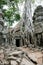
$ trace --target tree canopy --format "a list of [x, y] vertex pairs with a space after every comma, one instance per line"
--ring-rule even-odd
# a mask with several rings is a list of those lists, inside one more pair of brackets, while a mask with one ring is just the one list
[[[13, 22], [16, 21], [20, 20], [20, 16], [18, 4], [20, 2], [26, 1], [24, 0], [0, 0], [0, 8], [2, 9], [4, 16], [5, 21], [9, 23], [9, 25], [12, 25]], [[4, 9], [2, 8], [6, 5], [8, 8]], [[35, 0], [31, 0], [33, 4], [35, 1]]]
[[[4, 20], [5, 18], [6, 22], [9, 22], [9, 26], [10, 24], [11, 26], [14, 21], [15, 19], [16, 21], [20, 20], [20, 17], [18, 4], [20, 0], [0, 0], [0, 8], [2, 9], [4, 16]], [[2, 8], [6, 5], [8, 8], [9, 9], [4, 9]]]

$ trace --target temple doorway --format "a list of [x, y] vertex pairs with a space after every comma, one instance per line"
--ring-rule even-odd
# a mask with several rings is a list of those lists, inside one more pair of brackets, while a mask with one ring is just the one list
[[19, 47], [20, 47], [20, 39], [16, 39], [16, 46]]

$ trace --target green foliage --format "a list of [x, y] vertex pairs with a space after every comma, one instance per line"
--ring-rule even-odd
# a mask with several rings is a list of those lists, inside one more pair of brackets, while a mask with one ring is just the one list
[[0, 4], [6, 4], [7, 3], [6, 0], [0, 0]]
[[20, 20], [20, 15], [19, 14], [15, 14], [15, 19], [16, 21]]
[[16, 21], [20, 20], [20, 14], [18, 12], [18, 14], [14, 12], [16, 12], [16, 8], [12, 9], [14, 8], [9, 8], [9, 10], [5, 10], [4, 13], [4, 17], [8, 18], [5, 20], [9, 22], [10, 22], [11, 26], [15, 19]]
[[32, 0], [32, 3], [36, 2], [34, 1], [36, 0]]
[[3, 5], [7, 4], [6, 0], [0, 0], [0, 9], [2, 6]]
[[[9, 22], [9, 26], [10, 24], [11, 26], [14, 21], [15, 19], [16, 21], [20, 20], [19, 8], [18, 7], [19, 0], [0, 0], [0, 7], [2, 10], [4, 15], [4, 19], [8, 22]], [[6, 9], [2, 9], [3, 7], [3, 5], [7, 5], [8, 7], [7, 11]]]
[[16, 3], [20, 2], [18, 1], [20, 0], [10, 0], [10, 2], [14, 1]]
[[[0, 0], [0, 7], [2, 10], [4, 15], [4, 19], [7, 20], [5, 21], [9, 23], [9, 25], [13, 25], [12, 24], [14, 21], [15, 19], [16, 21], [20, 20], [20, 16], [19, 12], [18, 3], [24, 3], [22, 2], [26, 0]], [[4, 5], [7, 5], [8, 7], [7, 11], [6, 9], [2, 9]]]
[[12, 12], [13, 11], [7, 10], [9, 11], [5, 11], [4, 15], [9, 18], [11, 16]]

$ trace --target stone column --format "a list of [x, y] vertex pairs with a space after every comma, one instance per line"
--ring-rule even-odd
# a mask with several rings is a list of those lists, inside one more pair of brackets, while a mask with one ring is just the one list
[[20, 46], [23, 46], [22, 39], [21, 37], [20, 42]]
[[42, 34], [38, 34], [37, 37], [37, 41], [38, 43], [36, 44], [40, 45], [41, 35]]
[[15, 49], [16, 49], [16, 40], [17, 39], [13, 38], [11, 46]]

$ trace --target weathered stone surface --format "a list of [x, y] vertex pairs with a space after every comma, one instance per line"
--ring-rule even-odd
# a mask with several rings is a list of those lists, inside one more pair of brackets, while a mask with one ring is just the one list
[[[35, 46], [36, 45], [43, 46], [43, 34], [42, 36], [43, 32], [43, 8], [40, 4], [35, 10], [34, 14], [33, 15], [33, 19], [34, 29], [34, 33], [35, 37], [34, 35], [36, 42]], [[34, 41], [34, 43], [35, 43], [35, 42]]]
[[[28, 65], [29, 64], [29, 65], [35, 65], [35, 64], [38, 64], [38, 63], [41, 64], [42, 63], [42, 55], [41, 52], [35, 49], [34, 49], [34, 51], [32, 49], [26, 48], [25, 47], [20, 47], [12, 51], [12, 50], [9, 50], [8, 48], [6, 52], [9, 50], [8, 54], [5, 54], [5, 52], [3, 54], [5, 54], [4, 56], [4, 58], [1, 59], [0, 57], [1, 61], [0, 61], [0, 65], [2, 64], [3, 65], [5, 64], [5, 65], [14, 65], [15, 62], [15, 65], [17, 64], [17, 65]], [[1, 54], [4, 50], [0, 51]], [[10, 47], [10, 46], [9, 46]], [[3, 49], [3, 48], [2, 49]], [[35, 50], [36, 50], [36, 51]], [[14, 52], [14, 53], [13, 52]], [[17, 53], [16, 53], [17, 52]], [[2, 57], [3, 57], [3, 56]]]
[[0, 60], [3, 60], [4, 58], [4, 54], [2, 48], [0, 51]]
[[37, 59], [34, 53], [30, 53], [32, 54], [29, 54], [29, 56], [33, 61], [37, 62]]
[[25, 58], [23, 58], [21, 64], [19, 65], [35, 65], [30, 61], [29, 61]]
[[34, 29], [35, 33], [42, 33], [43, 30], [42, 23], [38, 23], [34, 24], [35, 31]]
[[6, 59], [8, 60], [16, 60], [17, 58], [13, 56], [11, 56]]
[[11, 65], [17, 65], [19, 64], [15, 61], [11, 60]]
[[18, 56], [18, 55], [23, 53], [23, 51], [14, 51], [16, 52], [9, 53], [9, 55]]
[[33, 22], [34, 26], [35, 34], [38, 33], [42, 33], [43, 29], [43, 21], [42, 23], [43, 19], [43, 14], [42, 16], [43, 12], [43, 7], [42, 6], [38, 6], [35, 10], [33, 17]]
[[1, 9], [0, 10], [0, 44], [4, 43], [3, 42], [3, 33], [2, 32], [4, 24], [3, 19], [3, 15]]

